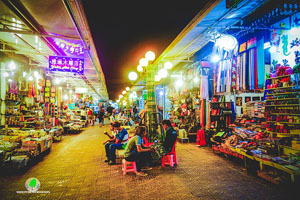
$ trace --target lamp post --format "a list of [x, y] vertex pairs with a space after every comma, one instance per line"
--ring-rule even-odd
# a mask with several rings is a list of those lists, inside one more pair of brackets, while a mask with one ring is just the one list
[[[150, 141], [155, 137], [157, 129], [158, 126], [157, 121], [158, 120], [155, 115], [156, 109], [155, 89], [155, 71], [154, 66], [151, 62], [155, 59], [155, 55], [152, 51], [148, 51], [145, 55], [148, 64], [146, 68], [146, 80], [147, 100], [147, 104], [146, 102], [147, 110], [147, 124], [149, 133]], [[141, 65], [145, 63], [140, 63]]]

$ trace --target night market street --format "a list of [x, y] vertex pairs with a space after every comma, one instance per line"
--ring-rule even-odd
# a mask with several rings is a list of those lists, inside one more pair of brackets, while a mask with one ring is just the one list
[[[178, 158], [178, 166], [173, 168], [168, 166], [164, 169], [160, 169], [156, 166], [149, 172], [149, 176], [145, 177], [138, 177], [134, 174], [130, 173], [124, 176], [121, 169], [121, 164], [110, 166], [105, 163], [105, 155], [103, 143], [107, 138], [102, 132], [109, 129], [106, 124], [102, 129], [97, 126], [89, 127], [79, 134], [64, 136], [62, 141], [54, 144], [49, 154], [23, 174], [15, 175], [1, 175], [0, 180], [0, 200], [15, 199], [84, 199], [157, 199], [199, 199], [203, 200], [218, 199], [228, 199], [232, 200], [241, 199], [245, 200], [260, 199], [289, 199], [287, 195], [288, 193], [292, 198], [292, 194], [285, 190], [283, 186], [278, 186], [253, 175], [248, 175], [241, 162], [234, 162], [222, 156], [216, 154], [208, 147], [198, 147], [193, 143], [177, 143], [176, 150]], [[39, 194], [21, 194], [16, 191], [26, 191], [25, 184], [26, 180], [32, 177], [37, 178], [40, 182], [40, 187], [39, 191], [48, 191], [51, 193]]]

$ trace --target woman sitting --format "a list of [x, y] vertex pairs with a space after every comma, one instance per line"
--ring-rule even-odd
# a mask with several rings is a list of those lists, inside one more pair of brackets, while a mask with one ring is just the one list
[[146, 176], [148, 175], [140, 170], [149, 170], [153, 169], [148, 167], [143, 169], [141, 168], [148, 165], [146, 164], [151, 161], [151, 157], [150, 152], [155, 150], [151, 147], [145, 147], [143, 144], [142, 138], [146, 135], [145, 127], [140, 126], [136, 128], [135, 136], [132, 137], [129, 141], [125, 149], [125, 153], [124, 154], [125, 160], [131, 162], [135, 161], [136, 163], [137, 171], [136, 175], [141, 176]]

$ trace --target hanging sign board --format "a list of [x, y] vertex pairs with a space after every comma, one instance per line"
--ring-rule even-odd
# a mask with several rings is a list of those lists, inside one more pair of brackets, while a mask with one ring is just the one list
[[257, 43], [256, 41], [256, 37], [252, 38], [251, 39], [247, 41], [247, 49], [249, 49], [255, 47], [256, 47]]
[[239, 53], [246, 51], [247, 47], [247, 43], [245, 42], [241, 44], [239, 48]]
[[49, 71], [54, 71], [69, 72], [83, 74], [84, 72], [84, 59], [80, 58], [69, 57], [51, 56], [49, 56]]

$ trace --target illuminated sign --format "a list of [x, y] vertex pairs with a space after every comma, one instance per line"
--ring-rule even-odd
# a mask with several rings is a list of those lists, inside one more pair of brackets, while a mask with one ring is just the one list
[[49, 71], [56, 71], [67, 72], [71, 72], [83, 74], [84, 72], [84, 59], [80, 58], [66, 57], [53, 56], [49, 56]]

